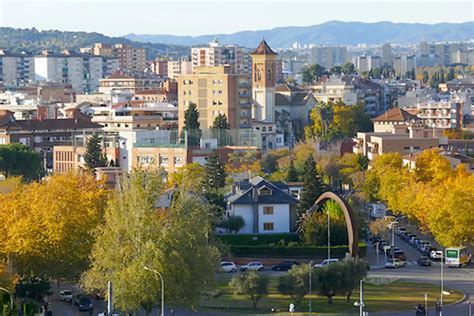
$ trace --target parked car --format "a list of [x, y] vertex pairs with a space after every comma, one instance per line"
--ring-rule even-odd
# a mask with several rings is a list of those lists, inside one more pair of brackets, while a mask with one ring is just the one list
[[405, 267], [406, 263], [407, 262], [397, 259], [389, 259], [391, 260], [387, 260], [387, 262], [385, 264], [385, 268], [394, 268]]
[[300, 263], [296, 261], [284, 261], [280, 263], [271, 267], [272, 270], [277, 271], [287, 271], [293, 267], [293, 266], [300, 265]]
[[425, 246], [422, 250], [421, 252], [423, 256], [425, 256], [429, 257], [432, 250], [436, 250], [436, 248], [429, 246]]
[[417, 264], [420, 266], [431, 266], [431, 262], [427, 256], [423, 256], [421, 257], [417, 260]]
[[413, 237], [412, 239], [411, 237], [409, 244], [414, 247], [416, 248], [417, 243], [421, 240], [420, 239], [419, 237]]
[[89, 311], [93, 310], [93, 303], [92, 299], [89, 296], [83, 295], [78, 299], [76, 306], [77, 306], [79, 311]]
[[249, 262], [249, 263], [240, 267], [240, 270], [243, 271], [263, 271], [264, 269], [264, 267], [262, 263], [260, 262]]
[[416, 235], [411, 233], [410, 233], [408, 234], [407, 235], [405, 241], [407, 241], [409, 244], [411, 239], [416, 237]]
[[400, 250], [396, 251], [395, 250], [393, 254], [393, 258], [394, 258], [398, 259], [402, 261], [406, 261], [406, 256], [404, 252]]
[[228, 273], [232, 273], [237, 271], [237, 268], [234, 262], [226, 261], [222, 261], [220, 264], [220, 266], [219, 271], [221, 272]]
[[401, 240], [406, 241], [408, 237], [411, 233], [407, 231], [402, 233], [399, 235], [399, 236]]
[[68, 290], [61, 290], [59, 296], [60, 301], [71, 302], [73, 298], [73, 294], [72, 291]]
[[395, 234], [399, 236], [406, 232], [406, 228], [404, 227], [399, 227], [395, 230]]
[[444, 258], [443, 251], [437, 250], [432, 250], [430, 254], [430, 258], [434, 260], [442, 260], [443, 256]]
[[429, 247], [431, 247], [431, 243], [428, 241], [423, 241], [421, 245], [421, 250], [422, 252], [426, 250]]
[[338, 263], [339, 261], [339, 259], [335, 258], [333, 259], [327, 259], [323, 260], [320, 264], [316, 264], [312, 267], [316, 268], [320, 268], [331, 264]]

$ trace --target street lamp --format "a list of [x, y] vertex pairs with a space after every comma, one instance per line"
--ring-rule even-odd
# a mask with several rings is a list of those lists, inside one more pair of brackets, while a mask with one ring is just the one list
[[312, 315], [312, 301], [311, 297], [312, 291], [312, 276], [313, 262], [312, 259], [309, 263], [309, 315]]
[[13, 313], [13, 297], [11, 293], [6, 289], [2, 287], [0, 287], [0, 291], [1, 290], [5, 292], [9, 295], [10, 301], [10, 312]]
[[359, 301], [354, 302], [354, 306], [359, 307], [360, 315], [361, 316], [365, 315], [364, 314], [364, 310], [365, 304], [364, 300], [363, 287], [363, 279], [361, 279], [360, 282], [360, 296]]
[[162, 275], [160, 272], [150, 268], [146, 266], [143, 267], [143, 268], [155, 274], [155, 275], [159, 275], [161, 282], [161, 316], [165, 316], [164, 307], [164, 280]]
[[328, 258], [329, 260], [331, 256], [330, 249], [331, 244], [330, 241], [330, 215], [328, 211], [327, 213], [327, 217], [328, 233]]

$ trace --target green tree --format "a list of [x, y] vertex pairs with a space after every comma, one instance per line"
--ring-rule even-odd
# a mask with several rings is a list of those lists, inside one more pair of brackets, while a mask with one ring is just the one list
[[249, 297], [252, 303], [253, 309], [256, 309], [257, 305], [261, 298], [268, 294], [268, 288], [269, 280], [267, 276], [252, 271], [252, 272], [237, 275], [232, 278], [229, 285], [233, 290], [235, 294], [239, 295], [243, 295]]
[[205, 164], [204, 169], [203, 188], [205, 192], [209, 192], [218, 191], [225, 187], [225, 180], [227, 176], [224, 166], [220, 162], [220, 158], [217, 153], [213, 153], [207, 160]]
[[348, 75], [355, 73], [355, 67], [353, 63], [349, 62], [347, 62], [341, 66], [341, 70], [343, 74]]
[[216, 226], [226, 229], [228, 233], [237, 233], [245, 226], [245, 222], [242, 216], [231, 216], [221, 221], [222, 222]]
[[93, 170], [98, 167], [105, 167], [107, 164], [107, 160], [106, 156], [102, 152], [102, 145], [101, 147], [102, 138], [98, 134], [94, 134], [94, 135], [90, 137], [87, 143], [86, 153], [84, 155], [84, 159], [86, 166], [89, 170]]
[[299, 307], [301, 303], [304, 298], [308, 293], [309, 289], [309, 271], [313, 268], [306, 264], [301, 265], [292, 267], [287, 274], [279, 277], [278, 282], [277, 289], [281, 295], [289, 295], [295, 303], [295, 305]]
[[97, 232], [97, 240], [92, 251], [92, 266], [83, 276], [81, 284], [87, 289], [104, 291], [108, 280], [114, 283], [114, 299], [117, 307], [127, 312], [143, 308], [149, 312], [154, 304], [158, 304], [161, 291], [159, 277], [144, 269], [145, 266], [160, 272], [166, 285], [165, 294], [168, 303], [192, 307], [200, 300], [202, 294], [212, 288], [214, 281], [214, 274], [219, 258], [219, 252], [212, 242], [210, 225], [212, 216], [203, 200], [193, 194], [187, 194], [186, 188], [178, 188], [181, 193], [177, 195], [170, 208], [165, 211], [157, 211], [154, 207], [155, 201], [162, 193], [162, 176], [157, 173], [137, 171], [122, 179], [106, 211], [104, 224], [100, 226]]
[[304, 212], [309, 209], [313, 205], [316, 200], [324, 191], [324, 185], [320, 174], [313, 157], [309, 156], [305, 162], [304, 166], [303, 181], [303, 188], [300, 201], [298, 206], [300, 213]]
[[201, 133], [199, 119], [199, 113], [197, 109], [197, 105], [195, 103], [191, 103], [185, 111], [184, 114], [184, 121], [183, 132], [186, 132], [187, 134], [188, 145], [193, 146], [198, 146], [200, 141]]
[[319, 80], [322, 75], [326, 73], [326, 71], [324, 67], [318, 64], [314, 64], [303, 68], [302, 75], [303, 82], [310, 84], [312, 82], [316, 80]]
[[215, 117], [212, 128], [212, 133], [214, 138], [217, 138], [218, 142], [218, 145], [222, 146], [229, 145], [230, 143], [230, 136], [229, 132], [230, 126], [227, 120], [227, 118], [225, 114], [219, 114]]
[[39, 154], [33, 151], [27, 146], [20, 144], [10, 144], [6, 145], [0, 145], [0, 172], [3, 172], [6, 177], [13, 176], [22, 176], [27, 179], [33, 179], [38, 177], [41, 172], [41, 159]]
[[360, 280], [366, 277], [367, 273], [367, 263], [358, 259], [349, 258], [345, 258], [340, 264], [342, 265], [342, 274], [341, 291], [345, 294], [347, 303], [349, 302], [352, 295], [354, 289], [358, 288]]
[[338, 264], [333, 264], [321, 268], [315, 269], [312, 275], [312, 280], [316, 290], [321, 296], [327, 297], [329, 306], [333, 304], [333, 298], [338, 292], [342, 290], [343, 286], [343, 270], [342, 265]]
[[287, 182], [294, 182], [298, 181], [298, 175], [296, 169], [294, 165], [293, 159], [291, 159], [288, 166], [286, 178]]

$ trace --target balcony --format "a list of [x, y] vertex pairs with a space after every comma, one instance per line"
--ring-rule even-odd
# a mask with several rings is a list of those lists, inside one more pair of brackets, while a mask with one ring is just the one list
[[241, 103], [239, 104], [241, 108], [251, 108], [252, 104], [251, 102], [243, 102], [245, 103]]

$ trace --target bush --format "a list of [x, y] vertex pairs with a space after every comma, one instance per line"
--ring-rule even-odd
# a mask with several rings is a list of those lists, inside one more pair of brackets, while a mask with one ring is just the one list
[[229, 232], [232, 233], [232, 232], [236, 233], [245, 226], [245, 224], [244, 219], [240, 216], [232, 216], [222, 221], [222, 222], [217, 226], [225, 229]]
[[[256, 245], [231, 245], [230, 249], [233, 255], [238, 256], [256, 256], [279, 257], [298, 257], [323, 258], [327, 256], [327, 247], [321, 246], [278, 246]], [[346, 244], [345, 246], [335, 246], [331, 247], [331, 256], [342, 258], [350, 251]], [[359, 257], [365, 257], [366, 253], [366, 244], [361, 243], [359, 246]]]
[[284, 233], [280, 234], [241, 234], [217, 235], [216, 237], [224, 242], [228, 243], [230, 245], [263, 245], [267, 246], [271, 244], [277, 245], [275, 244], [285, 245], [290, 242], [299, 243], [300, 241], [299, 236], [295, 233]]

